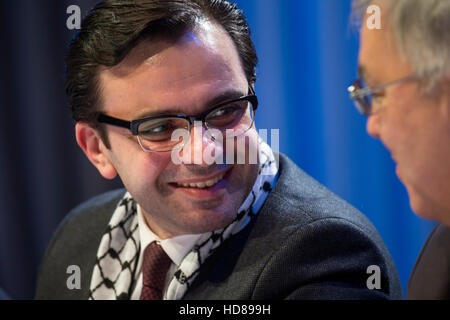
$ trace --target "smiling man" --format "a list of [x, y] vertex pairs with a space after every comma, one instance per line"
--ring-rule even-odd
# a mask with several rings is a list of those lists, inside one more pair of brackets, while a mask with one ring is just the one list
[[[393, 262], [376, 230], [364, 216], [305, 174], [285, 156], [274, 154], [269, 146], [260, 139], [254, 125], [254, 116], [259, 104], [254, 89], [257, 58], [244, 16], [234, 5], [222, 0], [162, 1], [115, 1], [100, 3], [84, 21], [81, 31], [71, 44], [67, 60], [67, 91], [76, 123], [76, 139], [81, 148], [103, 177], [111, 179], [119, 175], [126, 188], [99, 196], [75, 208], [60, 226], [45, 255], [38, 278], [37, 299], [389, 299], [401, 297], [401, 289]], [[72, 265], [80, 266], [80, 288], [69, 290], [67, 268]], [[376, 274], [366, 272], [376, 266]], [[207, 161], [205, 154], [216, 161]]]
[[450, 0], [356, 0], [354, 4], [355, 11], [365, 23], [370, 17], [367, 13], [363, 19], [365, 9], [372, 5], [380, 7], [383, 24], [381, 29], [370, 28], [370, 24], [363, 23], [361, 31], [361, 43], [359, 57], [359, 73], [361, 77], [349, 88], [359, 110], [368, 117], [367, 130], [370, 135], [381, 140], [391, 153], [393, 159], [397, 164], [396, 173], [407, 189], [412, 209], [420, 216], [441, 222], [433, 232], [420, 255], [408, 284], [408, 298], [450, 299], [450, 183]]
[[[258, 171], [258, 165], [239, 165], [225, 164], [209, 165], [203, 160], [199, 164], [177, 165], [172, 160], [172, 152], [157, 152], [147, 154], [142, 151], [158, 151], [162, 140], [160, 131], [155, 139], [145, 142], [149, 135], [144, 130], [165, 130], [188, 127], [188, 122], [181, 119], [169, 120], [158, 118], [154, 121], [150, 120], [140, 126], [140, 144], [136, 143], [135, 138], [129, 130], [112, 126], [107, 128], [111, 149], [99, 147], [96, 133], [89, 124], [79, 122], [76, 127], [77, 140], [91, 161], [105, 178], [113, 178], [119, 174], [126, 188], [140, 205], [148, 226], [163, 239], [186, 234], [198, 234], [222, 228], [231, 222], [252, 186], [248, 181], [255, 181]], [[162, 39], [155, 39], [156, 44], [146, 40], [139, 44], [117, 65], [110, 68], [102, 67], [98, 74], [102, 95], [102, 114], [122, 119], [147, 119], [155, 116], [178, 114], [197, 115], [209, 110], [212, 106], [248, 95], [249, 85], [230, 36], [217, 23], [204, 21], [172, 43]], [[199, 153], [203, 159], [203, 149], [216, 142], [206, 137], [192, 148], [192, 157]], [[257, 143], [256, 129], [250, 128], [251, 122], [247, 121], [249, 131], [250, 143]], [[217, 111], [212, 109], [208, 118], [212, 124], [214, 117], [218, 118]], [[225, 106], [230, 108], [240, 104], [230, 103]], [[251, 119], [247, 112], [242, 117]], [[215, 185], [206, 188], [211, 182]], [[145, 209], [150, 208], [152, 215]]]

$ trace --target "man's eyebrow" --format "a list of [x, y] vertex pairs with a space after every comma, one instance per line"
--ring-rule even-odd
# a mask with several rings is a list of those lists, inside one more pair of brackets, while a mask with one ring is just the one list
[[358, 68], [358, 74], [359, 78], [360, 78], [365, 81], [367, 82], [367, 80], [369, 77], [367, 70], [363, 65], [359, 65]]
[[249, 93], [247, 92], [243, 92], [240, 90], [233, 89], [222, 92], [218, 95], [210, 100], [206, 105], [208, 107], [213, 107], [219, 104], [245, 96]]
[[[247, 95], [247, 93], [244, 93], [240, 90], [232, 89], [223, 92], [211, 99], [203, 106], [206, 110], [224, 102], [240, 98], [241, 97]], [[164, 115], [183, 115], [184, 113], [179, 106], [174, 107], [160, 110], [148, 112], [148, 111], [137, 115], [136, 119], [142, 119], [146, 118], [159, 116]], [[201, 115], [201, 112], [197, 113]]]

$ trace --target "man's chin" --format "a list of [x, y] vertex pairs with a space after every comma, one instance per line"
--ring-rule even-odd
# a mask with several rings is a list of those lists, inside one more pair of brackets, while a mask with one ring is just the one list
[[431, 200], [425, 197], [416, 191], [412, 188], [407, 186], [410, 201], [410, 205], [413, 212], [417, 215], [424, 219], [431, 220], [438, 220], [439, 215], [437, 211], [439, 211], [437, 207], [433, 204]]
[[216, 212], [211, 214], [211, 216], [205, 215], [198, 215], [190, 219], [187, 219], [181, 227], [185, 234], [201, 234], [218, 230], [222, 229], [229, 225], [235, 218], [236, 214], [230, 214], [224, 213], [220, 214]]
[[428, 220], [437, 221], [450, 227], [450, 209], [444, 208], [433, 202], [426, 199], [421, 198], [417, 197], [410, 198], [410, 204], [413, 211], [419, 216], [424, 219]]

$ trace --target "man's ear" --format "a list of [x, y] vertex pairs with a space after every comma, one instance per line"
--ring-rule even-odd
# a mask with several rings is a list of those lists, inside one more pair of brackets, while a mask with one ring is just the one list
[[90, 161], [97, 169], [104, 178], [109, 179], [113, 179], [117, 176], [117, 172], [115, 168], [111, 162], [106, 154], [107, 149], [99, 135], [99, 133], [87, 123], [78, 122], [75, 127], [76, 138], [77, 142], [80, 147], [84, 152]]

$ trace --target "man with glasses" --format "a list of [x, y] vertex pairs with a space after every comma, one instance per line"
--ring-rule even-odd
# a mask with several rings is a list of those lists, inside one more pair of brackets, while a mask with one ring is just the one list
[[[399, 280], [391, 258], [376, 230], [364, 216], [309, 177], [283, 155], [275, 154], [257, 134], [254, 123], [258, 100], [254, 90], [256, 55], [244, 15], [234, 5], [222, 0], [169, 1], [165, 0], [131, 1], [110, 0], [97, 6], [84, 21], [81, 31], [71, 44], [67, 60], [66, 87], [76, 125], [76, 141], [104, 178], [111, 179], [118, 174], [127, 188], [102, 195], [79, 206], [64, 221], [51, 243], [42, 262], [37, 288], [37, 299], [389, 299], [402, 297]], [[74, 279], [78, 270], [79, 283]]]
[[[396, 173], [407, 189], [410, 199], [410, 204], [415, 213], [427, 219], [432, 219], [440, 222], [429, 238], [421, 253], [408, 283], [407, 298], [416, 299], [450, 299], [450, 192], [450, 0], [386, 0], [382, 1], [354, 0], [354, 12], [363, 22], [361, 30], [361, 44], [359, 58], [359, 78], [349, 88], [350, 94], [360, 112], [368, 117], [367, 130], [370, 135], [381, 140], [391, 153], [397, 165]], [[365, 22], [370, 15], [364, 13], [370, 5], [376, 5], [380, 7], [383, 24], [382, 29], [372, 29]]]

